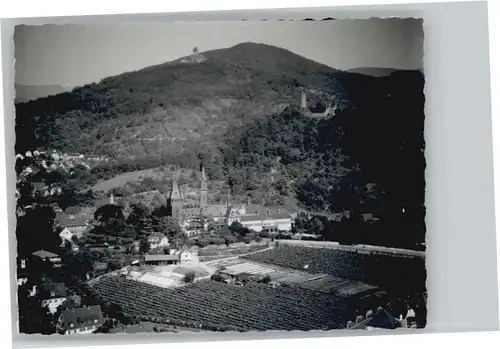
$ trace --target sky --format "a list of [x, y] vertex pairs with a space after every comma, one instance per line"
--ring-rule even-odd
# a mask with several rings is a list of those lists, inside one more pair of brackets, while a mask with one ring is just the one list
[[64, 25], [18, 26], [14, 32], [16, 84], [31, 85], [57, 85], [65, 87], [74, 87], [97, 81], [107, 77], [173, 60], [190, 54], [196, 45], [200, 52], [229, 47], [244, 42], [264, 43], [284, 48], [300, 55], [335, 68], [344, 70], [361, 67], [380, 67], [402, 69], [420, 69], [423, 64], [423, 35], [422, 22], [417, 20], [389, 19], [349, 19], [329, 21], [249, 21], [215, 22], [121, 23], [102, 25]]

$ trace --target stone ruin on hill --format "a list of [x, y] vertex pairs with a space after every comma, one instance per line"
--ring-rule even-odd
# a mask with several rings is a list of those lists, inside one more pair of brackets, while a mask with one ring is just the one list
[[[303, 113], [312, 117], [316, 117], [325, 118], [329, 117], [334, 116], [337, 108], [337, 105], [335, 96], [328, 95], [320, 91], [312, 90], [301, 89], [301, 95], [300, 108], [302, 109]], [[310, 97], [308, 100], [308, 93]]]

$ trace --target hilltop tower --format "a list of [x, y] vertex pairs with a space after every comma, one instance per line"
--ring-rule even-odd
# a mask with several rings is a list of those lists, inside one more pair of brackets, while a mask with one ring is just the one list
[[207, 180], [204, 167], [202, 164], [201, 171], [201, 176], [200, 195], [200, 207], [202, 210], [206, 208], [208, 204], [208, 193]]
[[172, 189], [168, 200], [168, 206], [170, 210], [170, 214], [172, 218], [180, 219], [182, 215], [183, 200], [179, 188], [178, 184], [176, 179], [174, 178], [172, 185]]

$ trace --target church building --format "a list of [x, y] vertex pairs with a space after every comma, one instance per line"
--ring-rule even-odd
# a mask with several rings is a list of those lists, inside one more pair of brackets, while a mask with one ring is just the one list
[[202, 165], [199, 190], [198, 194], [199, 198], [198, 204], [194, 207], [186, 207], [185, 200], [176, 180], [173, 180], [172, 187], [167, 203], [168, 208], [172, 217], [178, 220], [181, 227], [188, 237], [202, 233], [208, 230], [208, 226], [228, 226], [237, 221], [243, 225], [257, 232], [280, 232], [291, 231], [292, 225], [292, 216], [285, 208], [279, 207], [266, 207], [249, 202], [241, 204], [229, 204], [229, 196], [226, 204], [209, 204], [208, 199], [208, 182], [204, 167]]

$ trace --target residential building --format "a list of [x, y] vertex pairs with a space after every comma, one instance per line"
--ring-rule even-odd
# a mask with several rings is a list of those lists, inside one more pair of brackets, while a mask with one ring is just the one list
[[178, 256], [179, 258], [179, 263], [183, 264], [185, 263], [189, 263], [193, 262], [194, 258], [194, 256], [189, 250], [185, 249], [181, 249], [179, 250], [174, 250], [170, 251], [170, 255]]
[[362, 216], [362, 220], [365, 222], [374, 222], [379, 220], [378, 218], [374, 217], [373, 213], [363, 213]]
[[81, 307], [81, 296], [80, 296], [76, 294], [72, 294], [68, 296], [66, 300], [59, 308], [59, 309], [64, 310], [72, 309]]
[[[205, 230], [208, 225], [203, 217], [201, 217], [198, 215], [192, 215], [194, 216], [183, 218], [181, 219], [179, 223], [181, 227], [181, 228], [188, 238], [197, 235], [201, 233]], [[184, 214], [189, 214], [189, 209], [186, 213]]]
[[55, 313], [58, 307], [62, 305], [67, 299], [67, 294], [65, 286], [63, 283], [47, 283], [39, 286], [36, 293], [42, 307], [47, 307], [51, 313]]
[[[90, 223], [94, 216], [90, 213], [86, 213], [82, 212], [75, 214], [69, 214], [65, 212], [59, 212], [56, 216], [55, 222], [57, 226], [61, 228], [66, 229], [73, 235], [77, 235], [78, 238], [80, 238], [84, 232], [90, 228]], [[67, 232], [64, 233], [67, 234]], [[68, 238], [71, 239], [71, 237]]]
[[78, 234], [78, 233], [76, 234], [72, 232], [66, 227], [59, 233], [59, 235], [62, 241], [61, 245], [63, 245], [67, 242], [73, 244], [73, 239], [72, 241], [73, 236], [76, 236], [78, 238], [80, 238], [83, 234], [84, 233]]
[[150, 250], [162, 249], [170, 247], [169, 246], [169, 241], [167, 237], [162, 233], [158, 232], [153, 232], [148, 238], [148, 245]]
[[84, 159], [84, 155], [83, 154], [75, 153], [64, 153], [62, 156], [62, 160], [65, 161], [78, 160], [82, 160]]
[[62, 265], [62, 260], [60, 256], [54, 253], [48, 251], [42, 250], [40, 250], [33, 253], [32, 254], [33, 259], [34, 257], [34, 261], [41, 261], [51, 263], [53, 267], [61, 267]]
[[95, 213], [96, 209], [95, 207], [77, 206], [70, 206], [65, 209], [64, 212], [69, 215], [88, 214], [92, 215]]
[[62, 311], [57, 324], [57, 332], [65, 335], [84, 334], [91, 334], [105, 323], [105, 321], [100, 305], [95, 305], [93, 306], [69, 309]]
[[95, 262], [93, 265], [93, 269], [95, 274], [105, 274], [108, 269], [108, 264], [105, 262]]
[[49, 187], [48, 185], [43, 182], [32, 182], [33, 192], [33, 194], [37, 193], [44, 196], [48, 196], [50, 194]]
[[17, 283], [19, 286], [23, 285], [28, 282], [27, 264], [27, 260], [23, 258], [17, 258]]
[[375, 313], [371, 311], [367, 311], [366, 317], [360, 316], [357, 317], [355, 322], [349, 321], [346, 328], [353, 330], [357, 330], [362, 329], [366, 330], [381, 329], [385, 329], [390, 330], [398, 328], [403, 327], [403, 322], [399, 320], [394, 317], [388, 312], [380, 307], [379, 307]]
[[146, 264], [155, 265], [165, 265], [176, 264], [180, 263], [180, 256], [178, 255], [148, 255], [150, 254], [146, 255], [144, 260]]
[[228, 225], [230, 225], [236, 221], [241, 223], [245, 227], [258, 232], [266, 232], [270, 233], [289, 232], [292, 228], [292, 219], [289, 213], [283, 210], [277, 210], [273, 212], [267, 208], [264, 214], [254, 214], [236, 215], [228, 217]]
[[141, 242], [139, 241], [134, 241], [134, 242], [130, 244], [127, 248], [129, 252], [135, 253], [139, 253], [141, 248]]
[[91, 251], [101, 252], [113, 248], [107, 243], [105, 242], [101, 244], [86, 244], [84, 247], [89, 249]]

